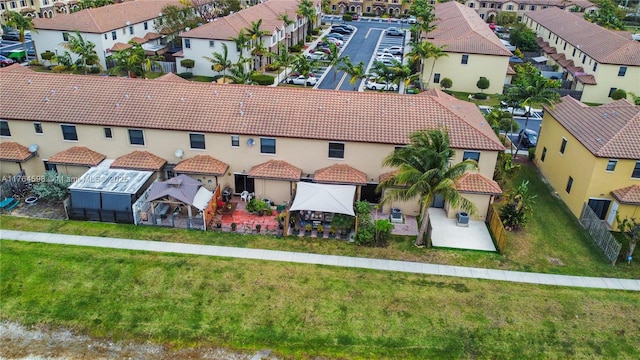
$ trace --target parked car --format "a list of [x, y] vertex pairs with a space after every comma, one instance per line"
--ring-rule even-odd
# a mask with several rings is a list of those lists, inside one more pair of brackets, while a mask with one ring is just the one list
[[385, 48], [378, 54], [387, 53], [388, 53], [392, 55], [402, 56], [404, 53], [404, 48], [401, 46], [390, 46], [392, 47]]
[[339, 26], [333, 26], [331, 30], [332, 33], [346, 34], [347, 35], [352, 33], [353, 31], [351, 29]]
[[374, 60], [374, 66], [376, 62], [377, 63], [381, 63], [386, 66], [389, 67], [393, 66], [395, 65], [392, 59], [383, 59], [381, 60]]
[[326, 41], [334, 44], [339, 47], [343, 45], [344, 43], [345, 42], [339, 39], [333, 38], [327, 38]]
[[528, 148], [534, 147], [537, 145], [538, 133], [531, 129], [522, 129], [519, 133], [518, 139], [522, 145]]
[[303, 75], [297, 75], [299, 76], [288, 77], [286, 81], [286, 83], [290, 84], [299, 85], [305, 85], [305, 81], [307, 86], [313, 86], [317, 83], [317, 79], [314, 77], [305, 78]]
[[342, 34], [334, 33], [330, 33], [325, 36], [325, 39], [332, 38], [336, 38], [342, 41], [344, 41], [344, 36], [340, 35]]
[[4, 40], [15, 41], [20, 41], [20, 36], [19, 32], [15, 31], [5, 31], [2, 35], [2, 37], [0, 37]]
[[402, 58], [398, 56], [393, 55], [389, 53], [381, 53], [377, 55], [375, 60], [378, 61], [382, 61], [386, 59], [391, 60], [389, 61], [393, 60], [402, 61]]
[[393, 83], [386, 84], [382, 82], [375, 78], [368, 78], [365, 84], [366, 88], [370, 90], [386, 90], [397, 91], [398, 89], [398, 85]]
[[385, 30], [385, 35], [390, 36], [404, 36], [404, 31], [402, 31], [395, 27], [389, 27], [389, 28]]
[[359, 15], [357, 14], [352, 14], [352, 20], [359, 20]]
[[417, 18], [414, 16], [410, 16], [407, 20], [408, 24], [416, 24], [417, 22]]
[[16, 49], [9, 52], [7, 56], [10, 59], [14, 60], [14, 61], [19, 63], [23, 62], [26, 58], [26, 54], [24, 50], [20, 49]]
[[328, 54], [331, 54], [331, 51], [329, 47], [327, 46], [319, 46], [314, 49], [310, 50], [310, 53], [320, 52]]
[[15, 63], [15, 61], [4, 56], [0, 55], [0, 66], [3, 67], [11, 65]]
[[315, 60], [324, 60], [327, 58], [327, 54], [324, 52], [320, 51], [316, 51], [316, 52], [311, 53], [306, 56], [308, 58], [306, 59]]

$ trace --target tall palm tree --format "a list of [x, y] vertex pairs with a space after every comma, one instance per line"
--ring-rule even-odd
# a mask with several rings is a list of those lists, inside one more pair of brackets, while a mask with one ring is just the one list
[[248, 36], [251, 40], [253, 48], [252, 53], [258, 60], [257, 67], [254, 63], [254, 69], [259, 69], [262, 65], [262, 57], [267, 51], [264, 46], [263, 38], [261, 37], [272, 34], [268, 31], [261, 29], [263, 19], [259, 19], [257, 22], [251, 21], [251, 25], [250, 28], [245, 28], [246, 32]]
[[130, 39], [129, 43], [132, 47], [118, 52], [112, 56], [116, 63], [114, 67], [109, 70], [113, 74], [118, 74], [125, 71], [129, 77], [140, 77], [145, 78], [146, 72], [151, 69], [154, 65], [161, 66], [158, 62], [150, 57], [147, 57], [144, 50], [141, 45]]
[[[541, 75], [538, 71], [533, 71], [525, 66], [521, 68], [519, 66], [520, 73], [516, 75], [515, 83], [513, 87], [509, 88], [507, 92], [507, 96], [513, 99], [523, 106], [525, 110], [525, 122], [524, 129], [527, 129], [529, 119], [531, 114], [530, 109], [535, 105], [546, 105], [552, 107], [559, 99], [559, 94], [551, 89], [559, 86], [556, 81], [550, 80]], [[518, 139], [517, 149], [521, 147], [522, 138]]]
[[370, 72], [374, 75], [384, 83], [385, 83], [387, 90], [389, 87], [388, 85], [392, 83], [394, 79], [394, 75], [390, 67], [379, 61], [374, 61], [372, 68], [371, 67]]
[[241, 57], [239, 61], [235, 64], [230, 67], [230, 77], [235, 84], [252, 84], [253, 82], [252, 78], [253, 72], [245, 65], [251, 60], [247, 58]]
[[244, 50], [248, 49], [250, 47], [249, 42], [250, 44], [251, 39], [246, 33], [244, 28], [239, 32], [237, 37], [232, 37], [231, 40], [235, 42], [236, 46], [236, 49], [239, 54], [239, 58], [244, 56]]
[[223, 50], [222, 54], [217, 52], [212, 53], [212, 57], [202, 56], [204, 58], [212, 63], [212, 70], [218, 72], [218, 73], [222, 71], [225, 78], [227, 74], [227, 70], [233, 65], [228, 55], [228, 48], [226, 43], [222, 43]]
[[81, 34], [76, 30], [75, 35], [69, 34], [68, 38], [68, 42], [62, 43], [62, 47], [76, 54], [78, 57], [75, 68], [82, 67], [85, 75], [88, 73], [87, 69], [88, 69], [87, 65], [97, 65], [100, 69], [99, 57], [95, 49], [95, 44], [82, 38]]
[[317, 60], [313, 60], [309, 59], [303, 54], [299, 54], [294, 57], [293, 63], [293, 67], [294, 71], [301, 75], [305, 76], [305, 80], [304, 87], [308, 86], [307, 85], [307, 80], [310, 76], [318, 67]]
[[378, 186], [378, 190], [384, 190], [382, 202], [397, 201], [410, 201], [419, 198], [421, 223], [417, 239], [415, 243], [418, 246], [424, 246], [424, 236], [427, 230], [428, 218], [428, 210], [437, 195], [442, 196], [451, 207], [463, 209], [471, 214], [475, 213], [476, 209], [473, 203], [461, 196], [455, 187], [455, 183], [466, 171], [476, 169], [478, 164], [473, 160], [468, 159], [460, 163], [450, 166], [449, 162], [455, 155], [455, 151], [450, 146], [450, 142], [446, 130], [439, 129], [437, 130], [420, 131], [410, 135], [410, 144], [403, 148], [397, 149], [386, 157], [383, 164], [397, 169], [395, 175], [381, 182]]
[[[279, 49], [279, 53], [270, 54], [274, 58], [276, 65], [284, 67], [285, 78], [286, 78], [288, 69], [294, 61], [295, 57], [290, 53], [285, 45], [281, 43], [278, 44]], [[279, 77], [279, 73], [278, 71], [277, 78], [278, 83], [280, 82]]]
[[419, 75], [420, 73], [414, 74], [412, 70], [408, 65], [404, 64], [400, 61], [393, 59], [390, 68], [393, 78], [393, 82], [398, 84], [400, 94], [404, 93], [404, 89], [410, 81]]
[[285, 34], [288, 35], [287, 47], [293, 46], [291, 45], [292, 38], [291, 34], [287, 30], [289, 26], [295, 23], [295, 20], [291, 19], [288, 15], [288, 14], [285, 13], [277, 17], [279, 18], [277, 19], [283, 21], [285, 28]]
[[298, 7], [297, 12], [300, 15], [306, 18], [307, 20], [307, 35], [311, 34], [313, 29], [313, 25], [314, 25], [317, 19], [318, 15], [315, 8], [312, 0], [301, 0]]
[[432, 63], [430, 72], [429, 77], [427, 83], [427, 88], [428, 86], [432, 80], [433, 73], [436, 61], [440, 58], [443, 57], [448, 57], [448, 55], [444, 50], [444, 46], [439, 47], [434, 45], [430, 43], [428, 43], [428, 53], [427, 59], [432, 58], [433, 58], [433, 63]]
[[349, 56], [342, 57], [342, 65], [337, 66], [338, 70], [343, 71], [351, 77], [349, 81], [354, 87], [354, 92], [356, 89], [358, 80], [366, 78], [366, 74], [365, 67], [364, 63], [362, 61], [354, 65], [350, 60]]
[[[329, 43], [329, 47], [330, 53], [327, 55], [327, 59], [329, 63], [329, 66], [334, 67], [336, 67], [338, 63], [340, 63], [341, 59], [339, 55], [339, 48], [333, 43]], [[337, 75], [337, 70], [339, 69], [335, 69], [333, 75], [333, 79], [334, 83], [335, 83]]]
[[[32, 17], [28, 16], [24, 16], [20, 13], [15, 11], [6, 11], [4, 15], [7, 25], [19, 31], [19, 40], [23, 45], [23, 49], [25, 54], [27, 54], [27, 48], [25, 40], [25, 32], [28, 31], [37, 32], [33, 25], [32, 21]], [[32, 41], [36, 58], [38, 61], [38, 55], [37, 51], [35, 47], [35, 42]]]

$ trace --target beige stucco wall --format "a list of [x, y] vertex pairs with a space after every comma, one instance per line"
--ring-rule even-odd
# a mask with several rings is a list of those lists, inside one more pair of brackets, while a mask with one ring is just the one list
[[440, 88], [440, 85], [433, 82], [435, 74], [440, 74], [440, 81], [445, 78], [450, 78], [453, 83], [453, 87], [449, 90], [475, 93], [480, 91], [476, 85], [480, 77], [485, 76], [490, 82], [490, 87], [483, 92], [490, 94], [502, 93], [509, 62], [509, 56], [501, 56], [477, 54], [465, 54], [469, 56], [467, 64], [461, 64], [463, 54], [448, 52], [448, 56], [437, 59], [432, 74], [431, 69], [435, 59], [428, 59], [424, 62], [423, 73], [423, 80], [428, 88]]
[[56, 165], [57, 171], [58, 173], [68, 175], [72, 177], [74, 179], [79, 177], [85, 173], [89, 168], [87, 167], [82, 166], [60, 165]]
[[[472, 220], [476, 220], [485, 221], [489, 206], [493, 200], [491, 195], [463, 193], [462, 196], [475, 204], [476, 208], [476, 213], [470, 217]], [[452, 207], [447, 204], [445, 207], [447, 213], [447, 217], [451, 218], [455, 218], [460, 209]]]
[[385, 214], [390, 214], [390, 208], [397, 208], [401, 209], [404, 215], [415, 216], [419, 215], [420, 207], [417, 197], [414, 201], [397, 201], [389, 202], [384, 204], [380, 211]]
[[291, 182], [287, 181], [264, 179], [255, 179], [255, 194], [257, 199], [269, 198], [272, 202], [272, 203], [276, 205], [290, 202], [291, 195]]

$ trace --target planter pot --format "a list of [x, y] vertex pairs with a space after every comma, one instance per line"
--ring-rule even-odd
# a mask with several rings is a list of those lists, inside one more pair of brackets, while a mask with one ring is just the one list
[[284, 225], [280, 223], [279, 222], [278, 227], [280, 230], [284, 229]]
[[221, 223], [217, 223], [216, 226], [216, 228], [220, 229], [222, 226], [222, 224]]

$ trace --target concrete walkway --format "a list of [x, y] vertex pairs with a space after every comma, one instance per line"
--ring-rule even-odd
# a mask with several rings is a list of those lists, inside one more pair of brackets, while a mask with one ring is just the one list
[[497, 270], [390, 260], [351, 257], [267, 250], [175, 243], [124, 239], [58, 234], [17, 231], [0, 229], [0, 239], [94, 247], [162, 252], [250, 259], [325, 265], [412, 273], [505, 281], [547, 285], [623, 290], [640, 291], [640, 280], [570, 276]]

